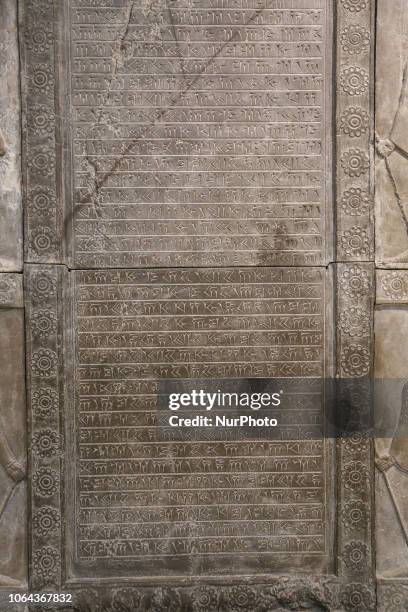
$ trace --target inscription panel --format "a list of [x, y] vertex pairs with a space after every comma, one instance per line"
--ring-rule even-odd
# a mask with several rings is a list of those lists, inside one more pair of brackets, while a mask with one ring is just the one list
[[72, 227], [72, 257], [75, 267], [223, 266], [234, 265], [318, 265], [330, 261], [325, 239], [331, 216], [327, 195], [330, 187], [330, 109], [328, 88], [331, 59], [331, 3], [326, 0], [184, 0], [171, 6], [161, 0], [141, 2], [73, 0], [67, 4], [70, 68], [69, 114], [71, 121], [68, 164], [72, 166], [72, 185], [67, 200], [73, 202]]
[[[136, 568], [138, 576], [194, 574], [261, 572], [293, 567], [320, 569], [328, 566], [329, 548], [325, 532], [327, 527], [325, 446], [318, 434], [323, 412], [321, 391], [312, 384], [300, 411], [294, 398], [286, 397], [287, 409], [273, 411], [281, 426], [276, 435], [250, 439], [240, 429], [170, 428], [158, 406], [160, 379], [269, 378], [273, 377], [314, 379], [325, 374], [325, 271], [318, 269], [265, 268], [260, 270], [238, 269], [80, 271], [73, 273], [76, 384], [76, 403], [73, 441], [75, 484], [72, 514], [74, 572], [85, 577], [89, 571], [128, 574], [130, 566]], [[305, 440], [306, 433], [315, 431], [317, 438]]]
[[[169, 11], [160, 0], [83, 0], [63, 2], [23, 0], [21, 33], [26, 209], [26, 261], [37, 262], [29, 271], [27, 364], [33, 427], [30, 432], [31, 492], [30, 570], [32, 590], [72, 587], [78, 607], [199, 609], [203, 600], [220, 609], [271, 607], [351, 609], [363, 601], [368, 611], [376, 606], [372, 581], [371, 456], [366, 440], [338, 443], [336, 521], [326, 501], [324, 448], [270, 440], [240, 441], [240, 457], [231, 445], [236, 439], [177, 439], [159, 431], [156, 408], [160, 379], [174, 377], [319, 376], [323, 371], [323, 302], [338, 311], [337, 375], [361, 376], [369, 371], [372, 270], [364, 261], [370, 254], [369, 150], [371, 102], [370, 37], [373, 42], [374, 0], [338, 0], [333, 21], [331, 0], [176, 0]], [[296, 275], [336, 259], [331, 252], [330, 169], [330, 124], [333, 106], [328, 89], [332, 49], [337, 59], [336, 144], [338, 261], [347, 262], [335, 267], [338, 300], [313, 294], [312, 284], [323, 286], [324, 267], [317, 282]], [[305, 422], [284, 424], [288, 435], [319, 423], [320, 408], [305, 410]], [[289, 281], [264, 279], [271, 265], [297, 266]], [[74, 321], [66, 325], [65, 278], [73, 278]], [[66, 262], [72, 268], [126, 268], [120, 272], [69, 272], [65, 266], [43, 266], [40, 262]], [[76, 378], [71, 377], [71, 354], [63, 351], [73, 331], [77, 340], [74, 349]], [[180, 282], [160, 275], [178, 266], [188, 266]], [[238, 282], [221, 266], [259, 266], [260, 270], [237, 269]], [[193, 277], [193, 267], [210, 266], [206, 276]], [[162, 271], [128, 271], [132, 268], [160, 266]], [[46, 317], [53, 333], [39, 333]], [[194, 585], [210, 575], [204, 591]], [[333, 542], [324, 531], [336, 531], [335, 553]], [[72, 388], [76, 394], [75, 412], [70, 407]], [[309, 312], [306, 301], [322, 305]], [[354, 324], [357, 309], [362, 329]], [[173, 297], [168, 287], [179, 285]], [[63, 389], [64, 377], [73, 384]]]

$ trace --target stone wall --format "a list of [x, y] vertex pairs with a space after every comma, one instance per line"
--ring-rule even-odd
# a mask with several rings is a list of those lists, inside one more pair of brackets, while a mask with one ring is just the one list
[[[87, 611], [148, 611], [385, 610], [406, 610], [408, 603], [408, 514], [405, 448], [408, 311], [407, 103], [408, 9], [404, 0], [177, 0], [169, 4], [163, 0], [3, 0], [0, 6], [0, 480], [0, 606], [9, 611], [8, 592], [71, 592], [74, 600], [63, 609]], [[263, 386], [270, 379], [279, 380], [292, 403], [280, 412], [278, 437], [249, 437], [243, 432], [179, 431], [166, 426], [160, 398], [168, 386], [184, 391], [192, 382]], [[316, 435], [331, 409], [351, 416], [353, 434]], [[384, 435], [360, 423], [372, 406], [388, 426]], [[373, 379], [387, 382], [373, 391]], [[333, 394], [319, 392], [322, 381]]]

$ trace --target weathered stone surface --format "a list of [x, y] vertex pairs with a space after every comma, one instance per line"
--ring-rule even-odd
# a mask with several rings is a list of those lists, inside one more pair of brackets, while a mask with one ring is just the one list
[[376, 86], [376, 245], [376, 259], [379, 264], [384, 264], [388, 267], [406, 267], [408, 263], [408, 202], [407, 161], [408, 141], [407, 137], [408, 115], [407, 64], [408, 34], [408, 8], [404, 0], [379, 0], [378, 7]]
[[378, 381], [375, 399], [375, 411], [378, 426], [382, 428], [382, 437], [376, 440], [376, 463], [377, 467], [376, 482], [377, 568], [380, 579], [380, 610], [392, 609], [392, 602], [399, 601], [402, 609], [408, 604], [408, 500], [406, 492], [408, 438], [406, 428], [408, 409], [407, 381], [408, 377], [408, 272], [404, 270], [377, 270], [377, 308], [375, 316], [375, 376]]
[[377, 307], [375, 319], [375, 375], [379, 380], [375, 400], [376, 415], [384, 436], [376, 441], [377, 472], [376, 479], [377, 571], [380, 578], [378, 590], [380, 611], [405, 609], [408, 603], [408, 499], [405, 492], [407, 487], [405, 470], [408, 439], [402, 430], [407, 419], [407, 401], [406, 384], [408, 376], [407, 359], [408, 333], [408, 272], [402, 268], [408, 268], [407, 132], [408, 120], [407, 59], [408, 39], [408, 7], [403, 0], [379, 0], [377, 16], [376, 123], [376, 262], [389, 270], [377, 270]]
[[[201, 438], [199, 428], [186, 438], [159, 425], [157, 405], [158, 381], [192, 379], [246, 379], [338, 376], [359, 382], [372, 373], [373, 250], [371, 217], [370, 144], [372, 22], [374, 2], [366, 0], [290, 0], [182, 0], [170, 6], [163, 2], [26, 0], [23, 4], [22, 61], [24, 70], [26, 226], [26, 305], [30, 425], [30, 581], [32, 589], [74, 590], [81, 610], [128, 609], [144, 611], [315, 609], [374, 609], [372, 526], [373, 470], [370, 443], [364, 438], [306, 442], [303, 425], [314, 430], [324, 416], [320, 398], [304, 409], [302, 422], [285, 422], [279, 441]], [[357, 397], [345, 398], [350, 412], [358, 415], [369, 406], [370, 394], [359, 384]], [[336, 224], [331, 206], [333, 174], [337, 176]], [[338, 81], [332, 86], [332, 58], [336, 56]], [[119, 587], [125, 577], [130, 588]]]
[[[313, 569], [311, 592], [317, 591], [321, 572], [333, 568], [332, 541], [334, 534], [333, 505], [325, 505], [322, 491], [330, 487], [326, 469], [333, 469], [328, 444], [326, 459], [322, 460], [322, 441], [312, 443], [320, 458], [310, 456], [311, 445], [303, 440], [292, 445], [280, 438], [280, 447], [263, 439], [252, 443], [250, 451], [246, 440], [207, 439], [181, 438], [177, 432], [170, 434], [157, 424], [157, 382], [159, 378], [271, 377], [322, 376], [333, 361], [330, 350], [324, 348], [331, 336], [331, 288], [322, 269], [263, 268], [78, 271], [67, 272], [61, 267], [30, 266], [27, 270], [27, 310], [30, 353], [31, 405], [34, 431], [52, 441], [47, 456], [41, 454], [37, 436], [33, 452], [33, 518], [47, 512], [51, 520], [47, 552], [37, 531], [31, 532], [34, 551], [32, 580], [38, 589], [45, 575], [34, 563], [42, 554], [51, 558], [51, 576], [57, 581], [61, 568], [61, 524], [67, 524], [68, 573], [76, 581], [137, 576], [139, 580], [154, 580], [159, 564], [162, 577], [188, 576], [192, 584], [207, 575], [222, 574], [227, 585], [240, 572], [253, 576], [266, 571], [308, 567]], [[369, 562], [370, 522], [350, 523], [355, 503], [370, 507], [369, 445], [356, 442], [341, 445], [341, 498], [342, 534], [339, 562], [346, 576], [358, 569], [361, 579], [371, 580], [365, 564]], [[342, 312], [357, 305], [369, 312], [373, 283], [371, 266], [342, 264], [336, 271], [339, 290], [343, 291]], [[340, 342], [344, 350], [341, 362], [345, 375], [360, 377], [368, 374], [369, 327], [349, 328], [344, 320]], [[144, 588], [119, 597], [137, 597], [146, 603], [164, 595]], [[176, 601], [194, 596], [167, 585], [165, 596]], [[64, 401], [68, 436], [64, 451], [59, 423]], [[46, 336], [39, 334], [38, 323], [45, 311], [53, 329]], [[39, 398], [45, 395], [49, 431], [43, 431]], [[262, 586], [245, 590], [250, 602], [267, 595]], [[352, 586], [371, 603], [371, 582]], [[330, 587], [331, 597], [352, 597], [353, 590], [339, 593], [339, 583]], [[306, 516], [309, 529], [324, 529], [322, 533], [304, 534], [302, 524]], [[213, 597], [229, 602], [229, 588], [223, 595], [215, 588]], [[282, 436], [293, 438], [293, 423], [285, 426]], [[61, 452], [66, 459], [65, 478], [59, 468]], [[361, 549], [362, 561], [354, 561], [354, 547]], [[315, 423], [317, 403], [309, 414]], [[77, 596], [90, 599], [86, 589]], [[61, 394], [61, 378], [68, 392]], [[244, 501], [251, 494], [249, 505]]]
[[380, 577], [395, 578], [408, 577], [408, 499], [406, 493], [407, 488], [406, 483], [407, 475], [404, 471], [407, 466], [406, 456], [408, 448], [408, 438], [402, 436], [401, 425], [405, 423], [408, 407], [407, 387], [408, 373], [408, 308], [396, 308], [391, 306], [385, 309], [378, 309], [375, 316], [375, 332], [376, 378], [385, 380], [384, 389], [380, 387], [376, 400], [376, 412], [381, 418], [381, 424], [389, 433], [387, 437], [376, 440], [377, 472], [377, 487], [376, 491], [377, 507], [377, 569]]
[[[278, 12], [251, 2], [240, 8], [209, 2], [170, 6], [160, 1], [144, 5], [130, 4], [111, 8], [113, 19], [108, 38], [121, 41], [99, 45], [86, 34], [86, 23], [104, 24], [106, 18], [101, 10], [72, 6], [70, 47], [73, 81], [70, 104], [73, 119], [71, 147], [74, 156], [74, 229], [73, 260], [78, 267], [180, 265], [317, 265], [326, 261], [326, 219], [330, 219], [326, 169], [329, 153], [324, 132], [330, 110], [326, 77], [330, 68], [330, 48], [326, 23], [330, 17], [329, 4], [319, 1], [289, 3], [295, 10]], [[273, 42], [267, 37], [271, 27], [274, 32]], [[101, 74], [90, 78], [87, 73], [96, 71]]]
[[18, 271], [22, 269], [23, 238], [22, 233], [21, 175], [20, 108], [18, 31], [17, 26], [17, 2], [13, 0], [3, 0], [0, 5], [0, 79], [1, 83], [0, 94], [0, 272]]
[[389, 270], [385, 270], [377, 269], [376, 274], [376, 305], [385, 305], [408, 304], [408, 271], [399, 269]]
[[[236, 389], [242, 379], [323, 377], [325, 360], [332, 361], [325, 348], [325, 300], [331, 293], [329, 280], [321, 269], [206, 269], [178, 269], [75, 272], [72, 298], [74, 302], [76, 418], [71, 424], [76, 445], [69, 470], [76, 490], [67, 496], [75, 500], [70, 531], [76, 542], [73, 571], [82, 577], [128, 574], [132, 566], [139, 576], [167, 575], [241, 574], [308, 567], [322, 571], [330, 565], [325, 525], [330, 512], [325, 503], [328, 486], [323, 440], [301, 440], [322, 420], [322, 393], [313, 380], [301, 412], [273, 411], [281, 425], [274, 442], [271, 435], [251, 441], [245, 438], [245, 428], [188, 429], [168, 426], [169, 411], [160, 411], [157, 397], [160, 379], [236, 379]], [[309, 529], [302, 533], [302, 520], [308, 520]], [[300, 440], [295, 446], [284, 439]]]
[[26, 424], [24, 356], [24, 317], [22, 307], [22, 276], [17, 274], [0, 274], [0, 540], [1, 544], [0, 565], [0, 587], [16, 587], [24, 585], [27, 581], [27, 533], [26, 528], [27, 514], [26, 485], [25, 481], [26, 469]]
[[[44, 127], [36, 125], [39, 110], [26, 91], [28, 155], [41, 156], [28, 170], [28, 193], [46, 186], [51, 204], [56, 193], [49, 184], [56, 180], [67, 210], [49, 211], [46, 225], [40, 226], [36, 217], [28, 214], [28, 261], [63, 261], [57, 233], [64, 230], [69, 263], [75, 267], [214, 266], [243, 265], [320, 265], [332, 260], [331, 146], [330, 142], [331, 4], [317, 0], [281, 2], [271, 8], [258, 3], [190, 2], [169, 6], [162, 0], [142, 4], [123, 2], [91, 7], [71, 1], [60, 6], [60, 18], [67, 26], [67, 40], [60, 44], [67, 59], [60, 67], [68, 73], [55, 75], [62, 102], [61, 127], [67, 152], [61, 160], [60, 140], [54, 142], [55, 111], [50, 94], [40, 99], [49, 105], [47, 142]], [[39, 51], [53, 69], [49, 48], [38, 50], [29, 38], [25, 53], [26, 71], [29, 75]], [[43, 160], [54, 157], [53, 148], [73, 180], [65, 180], [58, 166], [39, 167]], [[66, 218], [61, 229], [61, 214]]]
[[0, 308], [23, 308], [23, 278], [22, 274], [10, 273], [2, 273], [0, 276]]

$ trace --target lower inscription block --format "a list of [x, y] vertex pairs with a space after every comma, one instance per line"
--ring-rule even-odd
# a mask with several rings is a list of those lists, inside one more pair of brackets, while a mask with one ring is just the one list
[[15, 273], [1, 273], [0, 278], [0, 596], [2, 588], [9, 589], [24, 588], [27, 582], [27, 498], [25, 437], [26, 425], [24, 361], [24, 319], [22, 285], [22, 275]]
[[327, 270], [306, 268], [265, 268], [261, 269], [188, 269], [81, 271], [71, 273], [75, 406], [68, 412], [68, 500], [70, 504], [68, 540], [70, 578], [130, 576], [189, 576], [253, 574], [292, 569], [319, 571], [328, 569], [330, 544], [326, 536], [328, 511], [326, 504], [328, 463], [324, 441], [303, 438], [303, 433], [322, 420], [322, 394], [311, 394], [300, 421], [290, 411], [292, 403], [288, 397], [288, 410], [279, 412], [280, 427], [273, 438], [229, 436], [225, 430], [174, 428], [164, 425], [157, 399], [162, 379], [234, 379], [275, 378], [315, 380], [325, 375], [326, 346], [325, 325]]

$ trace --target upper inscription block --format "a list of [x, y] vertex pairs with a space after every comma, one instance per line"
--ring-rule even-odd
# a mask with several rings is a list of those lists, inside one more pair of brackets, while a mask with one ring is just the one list
[[64, 4], [66, 13], [62, 17], [69, 26], [66, 47], [70, 59], [61, 97], [66, 120], [66, 198], [71, 260], [75, 267], [146, 267], [150, 266], [323, 265], [329, 258], [326, 242], [331, 217], [328, 196], [330, 185], [330, 95], [331, 3], [326, 0], [179, 0], [170, 5], [162, 0], [132, 2], [125, 0], [72, 0]]

